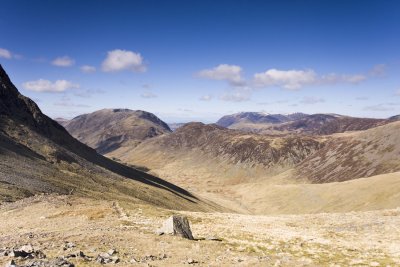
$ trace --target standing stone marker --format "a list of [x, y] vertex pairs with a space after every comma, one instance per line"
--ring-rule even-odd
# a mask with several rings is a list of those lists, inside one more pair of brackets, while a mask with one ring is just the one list
[[187, 217], [179, 215], [173, 215], [166, 220], [161, 228], [157, 230], [157, 234], [161, 235], [164, 234], [168, 234], [180, 236], [180, 237], [192, 240], [194, 239], [193, 237]]

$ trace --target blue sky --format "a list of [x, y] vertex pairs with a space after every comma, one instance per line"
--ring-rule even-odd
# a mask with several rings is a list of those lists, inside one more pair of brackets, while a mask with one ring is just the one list
[[62, 1], [0, 0], [0, 61], [22, 93], [34, 99], [45, 113], [52, 117], [69, 118], [103, 108], [120, 108], [141, 109], [155, 113], [167, 122], [184, 122], [194, 120], [213, 122], [222, 115], [242, 111], [261, 111], [271, 113], [335, 113], [365, 117], [386, 117], [400, 113], [400, 1], [394, 1], [145, 1], [90, 1], [76, 0]]

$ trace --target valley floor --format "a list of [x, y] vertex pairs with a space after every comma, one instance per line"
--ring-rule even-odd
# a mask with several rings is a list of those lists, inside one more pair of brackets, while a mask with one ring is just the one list
[[[309, 266], [400, 266], [400, 208], [387, 210], [343, 213], [325, 213], [305, 215], [291, 215], [265, 216], [222, 213], [178, 212], [125, 202], [113, 202], [70, 196], [43, 195], [24, 199], [13, 203], [4, 203], [0, 205], [0, 267], [13, 259], [9, 256], [1, 256], [2, 250], [17, 248], [25, 244], [31, 244], [35, 250], [41, 250], [47, 257], [43, 259], [16, 260], [17, 264], [25, 265], [33, 261], [47, 261], [59, 257], [78, 254], [81, 250], [87, 257], [70, 257], [66, 259], [78, 266], [101, 266], [96, 261], [97, 255], [115, 248], [119, 261], [118, 266]], [[171, 236], [158, 236], [155, 232], [165, 219], [175, 212], [188, 216], [196, 242]], [[222, 241], [208, 240], [211, 235]]]

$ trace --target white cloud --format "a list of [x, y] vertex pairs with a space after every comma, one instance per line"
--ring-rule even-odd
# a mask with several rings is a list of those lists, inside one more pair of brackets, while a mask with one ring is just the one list
[[255, 86], [260, 87], [278, 86], [288, 90], [297, 90], [301, 88], [305, 85], [312, 84], [317, 81], [317, 77], [316, 73], [312, 70], [283, 70], [271, 69], [262, 73], [258, 73], [254, 74], [254, 82]]
[[398, 89], [395, 93], [395, 95], [400, 96], [400, 89]]
[[75, 60], [67, 56], [62, 56], [64, 57], [59, 57], [55, 59], [51, 62], [53, 64], [51, 65], [62, 67], [69, 67], [75, 64]]
[[128, 70], [136, 72], [142, 72], [146, 71], [146, 67], [143, 62], [143, 58], [142, 58], [141, 54], [126, 50], [117, 49], [108, 52], [106, 59], [102, 62], [102, 70], [105, 72], [115, 72], [119, 71]]
[[306, 70], [284, 70], [270, 69], [263, 73], [255, 73], [253, 82], [255, 87], [261, 87], [278, 86], [284, 89], [291, 90], [298, 90], [307, 85], [333, 84], [340, 83], [346, 83], [357, 84], [367, 79], [367, 76], [362, 74], [356, 74], [352, 75], [331, 73], [326, 75], [319, 76], [315, 71], [310, 69]]
[[225, 80], [232, 84], [236, 85], [240, 85], [244, 82], [242, 78], [242, 67], [235, 65], [221, 64], [211, 69], [206, 69], [199, 72], [198, 71], [198, 76], [203, 78], [217, 80]]
[[145, 92], [140, 95], [142, 98], [156, 98], [157, 96], [157, 95], [153, 93], [148, 91], [149, 92]]
[[309, 105], [314, 104], [320, 103], [324, 103], [326, 101], [322, 98], [314, 97], [304, 97], [300, 102], [300, 103]]
[[96, 72], [96, 68], [93, 66], [88, 65], [84, 65], [80, 67], [80, 70], [85, 73], [92, 73]]
[[78, 88], [80, 87], [79, 84], [75, 84], [69, 81], [65, 80], [58, 80], [54, 82], [48, 81], [50, 80], [38, 79], [40, 80], [33, 81], [29, 81], [22, 84], [23, 88], [27, 90], [38, 92], [63, 92], [69, 89]]
[[0, 48], [0, 58], [12, 59], [10, 58], [12, 58], [12, 54], [9, 50], [2, 48]]
[[204, 101], [208, 101], [212, 100], [212, 95], [203, 95], [205, 96], [201, 96], [199, 99], [199, 100]]

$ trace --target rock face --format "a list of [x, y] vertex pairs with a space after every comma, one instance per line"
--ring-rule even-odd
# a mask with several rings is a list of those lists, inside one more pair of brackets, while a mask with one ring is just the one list
[[192, 240], [194, 239], [191, 231], [188, 219], [184, 216], [177, 215], [173, 215], [166, 220], [163, 225], [157, 232], [159, 234], [168, 234], [180, 236], [180, 237]]
[[81, 115], [67, 122], [61, 120], [59, 121], [66, 129], [69, 133], [80, 141], [93, 148], [101, 154], [105, 154], [124, 146], [134, 147], [144, 140], [171, 132], [169, 126], [155, 115], [151, 113], [139, 110], [119, 109], [103, 109], [92, 113]]

